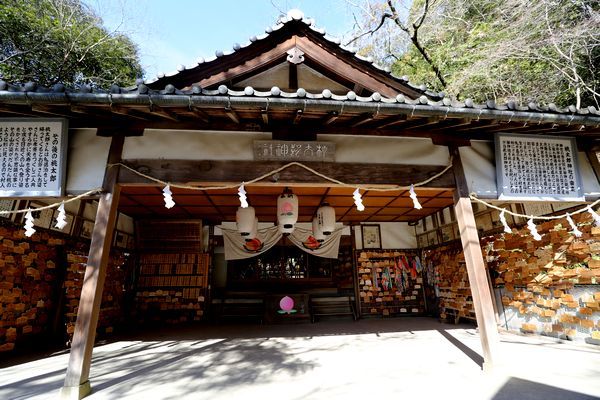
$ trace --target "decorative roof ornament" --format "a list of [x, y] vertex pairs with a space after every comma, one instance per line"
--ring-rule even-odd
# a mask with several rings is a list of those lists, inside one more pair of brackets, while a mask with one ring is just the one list
[[293, 64], [300, 64], [304, 62], [304, 53], [297, 47], [295, 47], [287, 51], [288, 56], [287, 57], [287, 61]]
[[304, 14], [301, 10], [297, 9], [290, 9], [287, 13], [287, 17], [291, 20], [303, 20], [304, 18]]

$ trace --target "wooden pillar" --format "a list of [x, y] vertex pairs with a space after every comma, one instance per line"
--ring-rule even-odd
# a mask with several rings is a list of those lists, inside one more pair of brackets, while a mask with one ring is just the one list
[[[118, 168], [107, 168], [97, 211], [84, 278], [68, 365], [64, 385], [61, 391], [61, 399], [81, 399], [90, 393], [89, 375], [103, 289], [110, 252], [118, 205], [119, 195], [119, 188], [117, 184]], [[123, 136], [114, 136], [112, 140], [108, 160], [109, 164], [120, 160], [124, 140]]]
[[450, 149], [453, 159], [453, 169], [456, 183], [455, 200], [455, 211], [460, 233], [460, 237], [463, 249], [473, 301], [483, 352], [483, 370], [491, 370], [498, 352], [499, 337], [497, 328], [492, 296], [488, 282], [487, 275], [470, 198], [461, 158], [457, 146]]
[[361, 319], [361, 304], [359, 283], [360, 277], [358, 271], [358, 265], [357, 258], [356, 237], [355, 228], [361, 227], [359, 226], [350, 224], [350, 226], [352, 246], [351, 245], [352, 257], [353, 279], [354, 294], [355, 298], [356, 317]]

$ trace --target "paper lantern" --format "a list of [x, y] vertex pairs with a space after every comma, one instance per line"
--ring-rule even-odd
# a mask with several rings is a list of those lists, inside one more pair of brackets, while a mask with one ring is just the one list
[[287, 188], [277, 199], [277, 216], [278, 224], [286, 229], [293, 228], [298, 219], [298, 197], [294, 194]]
[[259, 218], [255, 217], [253, 226], [248, 235], [246, 236], [245, 237], [246, 240], [249, 240], [257, 238], [258, 234], [258, 219]]
[[288, 312], [292, 310], [294, 306], [294, 301], [291, 297], [287, 296], [286, 296], [281, 299], [279, 304], [281, 309]]
[[335, 229], [336, 218], [335, 213], [335, 209], [326, 203], [324, 203], [317, 211], [317, 215], [318, 223], [320, 227], [322, 233], [327, 236], [331, 234]]
[[296, 226], [292, 225], [291, 226], [287, 228], [283, 225], [278, 225], [278, 227], [279, 231], [283, 234], [290, 234], [294, 231], [295, 227]]
[[236, 221], [238, 230], [241, 235], [245, 237], [249, 236], [255, 226], [255, 211], [253, 207], [250, 206], [246, 208], [238, 207], [236, 214]]
[[314, 217], [312, 221], [312, 228], [313, 236], [318, 242], [322, 242], [325, 240], [325, 236], [322, 231], [318, 221], [318, 218]]

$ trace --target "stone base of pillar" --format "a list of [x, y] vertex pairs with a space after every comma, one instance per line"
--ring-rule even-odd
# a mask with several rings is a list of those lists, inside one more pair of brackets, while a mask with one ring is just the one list
[[79, 400], [85, 397], [90, 394], [91, 390], [90, 382], [86, 380], [86, 382], [78, 386], [63, 386], [61, 389], [59, 398], [62, 400]]

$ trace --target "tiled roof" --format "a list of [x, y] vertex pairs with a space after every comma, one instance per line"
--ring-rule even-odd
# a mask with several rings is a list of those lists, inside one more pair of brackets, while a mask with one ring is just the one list
[[162, 73], [151, 79], [148, 79], [144, 82], [149, 85], [178, 75], [183, 72], [188, 71], [208, 63], [212, 63], [224, 57], [230, 56], [254, 43], [265, 40], [275, 32], [292, 23], [297, 22], [303, 23], [310, 29], [332, 45], [336, 46], [345, 53], [350, 55], [366, 65], [373, 67], [392, 78], [396, 81], [419, 93], [435, 99], [440, 99], [444, 97], [444, 93], [432, 91], [424, 84], [415, 84], [410, 81], [408, 76], [397, 76], [392, 73], [390, 67], [386, 66], [382, 66], [374, 62], [373, 57], [364, 57], [358, 54], [358, 49], [353, 47], [348, 47], [341, 44], [341, 39], [330, 35], [326, 33], [325, 29], [316, 27], [314, 19], [305, 17], [302, 11], [295, 9], [291, 9], [286, 15], [279, 18], [276, 24], [265, 29], [265, 33], [259, 36], [253, 36], [244, 44], [235, 43], [230, 50], [217, 50], [214, 56], [207, 59], [202, 58], [197, 59], [197, 64], [193, 66], [178, 65], [177, 70], [167, 73]]
[[[351, 91], [344, 95], [336, 95], [326, 88], [320, 93], [312, 93], [302, 88], [292, 92], [286, 92], [277, 87], [273, 87], [270, 91], [260, 91], [248, 86], [243, 90], [236, 90], [223, 85], [213, 90], [204, 89], [198, 86], [194, 86], [188, 90], [181, 90], [170, 84], [161, 90], [152, 90], [140, 79], [137, 86], [125, 88], [114, 85], [107, 90], [99, 89], [84, 85], [76, 89], [70, 89], [61, 84], [57, 84], [50, 88], [40, 86], [32, 82], [21, 85], [10, 84], [0, 80], [0, 101], [7, 99], [18, 93], [52, 94], [61, 96], [66, 100], [70, 100], [70, 95], [84, 94], [95, 95], [121, 95], [132, 100], [138, 95], [143, 98], [162, 95], [179, 96], [215, 96], [302, 99], [321, 100], [330, 100], [348, 102], [417, 105], [422, 106], [445, 107], [452, 109], [496, 110], [503, 111], [548, 113], [561, 114], [600, 116], [600, 110], [592, 106], [577, 109], [575, 106], [559, 107], [553, 104], [541, 105], [531, 102], [525, 106], [512, 101], [502, 104], [498, 104], [492, 100], [479, 104], [470, 99], [462, 101], [453, 100], [445, 97], [440, 100], [432, 100], [424, 95], [415, 100], [400, 94], [394, 98], [387, 98], [376, 92], [367, 97], [362, 97]], [[36, 95], [29, 99], [36, 103]], [[82, 103], [86, 100], [75, 95]]]

